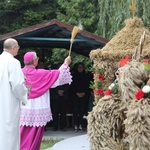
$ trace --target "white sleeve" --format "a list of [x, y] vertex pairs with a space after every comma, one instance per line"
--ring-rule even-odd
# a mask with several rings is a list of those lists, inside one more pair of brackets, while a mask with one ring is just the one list
[[71, 72], [70, 71], [70, 67], [66, 64], [62, 64], [60, 68], [59, 69], [60, 73], [58, 78], [52, 86], [51, 88], [54, 88], [61, 85], [67, 84], [71, 84], [72, 80]]
[[24, 77], [23, 73], [21, 69], [20, 62], [16, 60], [16, 61], [13, 62], [10, 67], [9, 72], [9, 80], [12, 90], [13, 93], [17, 99], [21, 100], [23, 104], [26, 104], [27, 100], [27, 89], [24, 83]]

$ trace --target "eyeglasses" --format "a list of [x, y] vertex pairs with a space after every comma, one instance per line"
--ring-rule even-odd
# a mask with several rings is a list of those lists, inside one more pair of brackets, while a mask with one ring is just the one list
[[19, 45], [17, 45], [13, 47], [20, 49], [20, 46]]

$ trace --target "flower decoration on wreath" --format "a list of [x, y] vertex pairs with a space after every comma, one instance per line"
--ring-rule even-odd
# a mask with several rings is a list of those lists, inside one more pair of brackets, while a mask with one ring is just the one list
[[103, 68], [99, 69], [93, 72], [93, 75], [97, 77], [97, 82], [91, 81], [90, 84], [90, 88], [93, 89], [94, 93], [94, 94], [102, 96], [104, 96], [104, 90], [102, 86], [102, 84], [105, 79], [105, 70], [106, 69]]
[[[145, 83], [142, 84], [141, 89], [138, 90], [135, 94], [136, 101], [137, 100], [141, 100], [143, 98], [150, 98], [150, 76], [149, 74], [149, 79], [146, 84], [145, 86]], [[143, 62], [144, 64], [144, 66], [147, 71], [150, 71], [150, 64], [149, 63], [145, 58]]]
[[104, 96], [107, 95], [107, 96], [112, 94], [116, 94], [118, 91], [118, 84], [115, 82], [110, 85], [108, 89], [109, 90], [104, 91], [103, 86], [102, 88], [103, 82], [105, 79], [105, 70], [106, 69], [102, 68], [98, 70], [97, 70], [93, 73], [95, 77], [96, 76], [97, 77], [97, 81], [96, 83], [93, 81], [90, 82], [90, 88], [93, 89], [94, 93], [95, 94], [100, 96]]
[[[127, 55], [125, 59], [121, 59], [118, 64], [119, 66], [119, 68], [115, 74], [116, 74], [116, 81], [115, 79], [114, 83], [111, 84], [108, 89], [110, 90], [106, 91], [105, 95], [111, 95], [112, 93], [115, 94], [118, 92], [118, 80], [120, 75], [122, 71], [121, 72], [121, 67], [125, 66], [130, 60], [130, 57], [128, 56]], [[149, 81], [148, 79], [146, 86], [145, 83], [142, 84], [141, 89], [138, 90], [135, 94], [135, 99], [138, 100], [142, 99], [143, 98], [150, 98], [150, 74], [149, 77]], [[145, 69], [148, 71], [150, 71], [150, 62], [148, 60], [144, 59], [143, 61]]]
[[120, 60], [118, 63], [118, 69], [115, 74], [116, 78], [114, 82], [109, 86], [107, 92], [106, 90], [105, 95], [108, 95], [106, 96], [113, 94], [117, 94], [118, 92], [118, 80], [120, 75], [122, 71], [121, 72], [121, 67], [125, 66], [128, 62], [129, 62], [130, 58], [131, 57], [127, 56], [125, 58]]
[[120, 60], [118, 63], [118, 69], [115, 74], [116, 78], [114, 82], [109, 86], [107, 91], [106, 91], [105, 95], [117, 94], [118, 92], [118, 80], [120, 75], [122, 71], [121, 72], [121, 67], [125, 66], [125, 65], [129, 62], [130, 58], [131, 57], [127, 56], [125, 58]]
[[[118, 92], [118, 81], [120, 73], [120, 68], [124, 66], [130, 61], [130, 57], [128, 56], [125, 57], [127, 58], [122, 59], [118, 62], [119, 68], [116, 73], [116, 80], [112, 83], [111, 84], [108, 88], [108, 90], [104, 91], [103, 86], [102, 88], [103, 82], [105, 79], [105, 69], [103, 68], [100, 69], [95, 71], [93, 74], [95, 75], [93, 76], [97, 76], [97, 81], [96, 83], [93, 81], [90, 82], [90, 88], [93, 89], [94, 93], [94, 94], [102, 96], [108, 96], [112, 94], [117, 94]], [[138, 90], [135, 94], [135, 96], [136, 100], [140, 100], [140, 99], [148, 97], [150, 98], [150, 74], [149, 76], [149, 80], [146, 85], [143, 82], [141, 89]], [[150, 64], [148, 60], [144, 59], [143, 62], [146, 70], [150, 71]]]

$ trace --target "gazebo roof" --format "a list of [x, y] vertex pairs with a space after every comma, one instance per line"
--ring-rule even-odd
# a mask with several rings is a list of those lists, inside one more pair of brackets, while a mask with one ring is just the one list
[[[0, 47], [1, 51], [0, 52], [2, 52], [3, 41], [6, 39], [11, 37], [17, 39], [17, 40], [22, 48], [27, 48], [31, 47], [34, 48], [39, 47], [44, 49], [45, 48], [64, 48], [68, 50], [69, 50], [70, 44], [71, 33], [74, 26], [61, 22], [56, 19], [54, 19], [44, 23], [43, 23], [32, 26], [22, 29], [0, 36]], [[85, 56], [89, 56], [90, 51], [94, 49], [101, 48], [109, 41], [105, 39], [95, 35], [91, 33], [84, 30], [81, 30], [76, 36], [73, 44], [72, 51], [73, 51], [80, 54]]]

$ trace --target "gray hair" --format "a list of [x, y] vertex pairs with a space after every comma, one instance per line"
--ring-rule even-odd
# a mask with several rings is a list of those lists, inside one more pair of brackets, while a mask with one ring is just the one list
[[5, 40], [3, 44], [3, 49], [5, 50], [9, 50], [13, 48], [18, 45], [16, 40], [12, 38], [9, 38]]
[[34, 53], [34, 56], [32, 60], [28, 62], [24, 62], [25, 65], [32, 65], [34, 61], [34, 60], [38, 59], [36, 52], [32, 52]]

